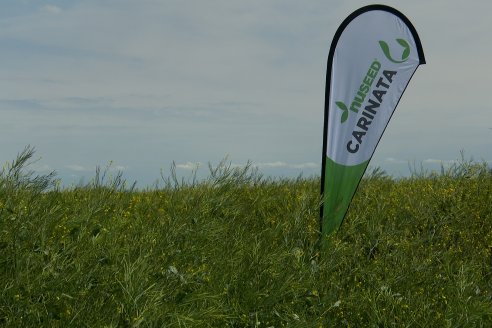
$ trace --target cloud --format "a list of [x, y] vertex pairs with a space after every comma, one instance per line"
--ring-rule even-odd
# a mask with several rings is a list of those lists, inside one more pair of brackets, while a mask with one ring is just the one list
[[405, 164], [409, 162], [407, 161], [391, 157], [389, 157], [384, 160], [384, 161], [388, 163], [395, 164]]
[[457, 162], [457, 160], [448, 160], [434, 159], [431, 158], [423, 160], [423, 163], [430, 164], [442, 164], [447, 165], [452, 164]]
[[83, 166], [75, 164], [71, 164], [73, 165], [66, 165], [65, 167], [70, 170], [78, 172], [91, 171]]
[[122, 171], [127, 170], [127, 167], [121, 165], [118, 165], [110, 167], [110, 171]]
[[292, 168], [299, 169], [317, 169], [321, 166], [320, 165], [319, 163], [309, 162], [305, 162], [307, 163], [295, 164], [291, 165]]
[[59, 14], [63, 11], [62, 10], [60, 7], [53, 5], [46, 5], [42, 7], [42, 11], [45, 12], [53, 14]]
[[[256, 168], [263, 169], [282, 169], [280, 168], [289, 169], [316, 169], [320, 167], [319, 163], [309, 162], [294, 164], [281, 161], [276, 161], [274, 162], [252, 163], [251, 162], [251, 166]], [[190, 170], [197, 169], [203, 163], [199, 162], [188, 162], [184, 163], [178, 164], [177, 163], [176, 168], [184, 170]], [[247, 164], [230, 163], [230, 167], [237, 168], [244, 168]]]
[[53, 171], [53, 168], [46, 164], [38, 164], [33, 166], [33, 170], [36, 172], [48, 172]]
[[[316, 169], [320, 167], [319, 163], [310, 162], [300, 163], [289, 163], [281, 161], [277, 161], [275, 162], [253, 163], [252, 164], [253, 167], [256, 167], [260, 169], [277, 169], [281, 168], [290, 169]], [[234, 164], [232, 166], [239, 167], [243, 167], [246, 165], [240, 164]]]
[[434, 164], [439, 164], [443, 163], [443, 160], [438, 159], [434, 159], [431, 158], [423, 160], [423, 163]]
[[261, 168], [283, 168], [288, 167], [288, 164], [284, 162], [279, 161], [275, 162], [259, 163], [252, 165]]
[[200, 162], [194, 162], [196, 163], [190, 162], [185, 162], [187, 163], [177, 164], [176, 163], [176, 168], [184, 170], [194, 170], [198, 168], [201, 164]]
[[[96, 169], [96, 165], [94, 168], [90, 168], [77, 164], [73, 164], [69, 165], [66, 165], [65, 168], [72, 171], [77, 172], [86, 172], [95, 171]], [[100, 168], [103, 170], [107, 169], [110, 172], [118, 172], [128, 170], [128, 167], [120, 165], [113, 165], [111, 162], [108, 167], [104, 167]]]

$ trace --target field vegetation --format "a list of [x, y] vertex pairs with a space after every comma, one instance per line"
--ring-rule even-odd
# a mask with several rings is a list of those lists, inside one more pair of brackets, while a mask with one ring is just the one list
[[395, 179], [376, 169], [363, 179], [340, 231], [328, 238], [325, 249], [319, 248], [319, 178], [275, 179], [265, 178], [250, 166], [235, 168], [224, 162], [211, 169], [207, 180], [178, 179], [173, 172], [155, 188], [138, 190], [125, 182], [120, 174], [111, 175], [108, 170], [97, 170], [91, 183], [62, 189], [53, 174], [39, 176], [28, 169], [34, 150], [27, 148], [0, 173], [0, 326], [11, 327], [479, 327], [492, 327], [492, 170], [486, 164], [463, 161], [438, 173], [415, 172], [411, 177]]

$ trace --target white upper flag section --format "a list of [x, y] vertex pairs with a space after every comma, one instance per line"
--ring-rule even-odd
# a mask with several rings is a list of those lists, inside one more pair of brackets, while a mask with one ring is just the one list
[[401, 13], [389, 7], [376, 5], [362, 8], [348, 17], [339, 28], [331, 46], [328, 63], [327, 104], [327, 134], [326, 155], [338, 164], [352, 166], [368, 161], [371, 157], [402, 95], [417, 67], [425, 62], [419, 38], [411, 23]]

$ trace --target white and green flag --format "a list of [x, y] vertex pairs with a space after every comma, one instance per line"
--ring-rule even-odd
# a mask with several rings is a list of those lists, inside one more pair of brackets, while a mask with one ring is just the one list
[[328, 59], [324, 127], [322, 179], [321, 190], [323, 197], [323, 204], [321, 210], [321, 220], [322, 234], [326, 235], [338, 229], [342, 222], [361, 179], [388, 123], [401, 97], [418, 66], [425, 63], [422, 47], [416, 31], [408, 19], [401, 13], [393, 8], [381, 5], [372, 5], [359, 9], [346, 18], [336, 32], [330, 50]]

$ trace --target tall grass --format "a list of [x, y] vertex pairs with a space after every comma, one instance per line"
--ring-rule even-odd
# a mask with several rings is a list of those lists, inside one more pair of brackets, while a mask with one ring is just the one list
[[235, 168], [223, 163], [211, 168], [208, 180], [179, 180], [172, 174], [159, 189], [139, 190], [126, 185], [120, 174], [112, 176], [99, 169], [90, 184], [64, 189], [59, 188], [53, 174], [37, 176], [27, 168], [33, 154], [32, 148], [27, 148], [0, 173], [0, 326], [15, 327], [374, 327], [492, 327], [492, 171], [484, 164], [463, 161], [437, 175], [424, 173], [403, 179], [394, 179], [376, 170], [363, 180], [340, 231], [329, 238], [330, 248], [320, 253], [318, 248], [319, 178], [265, 179], [250, 167]]

